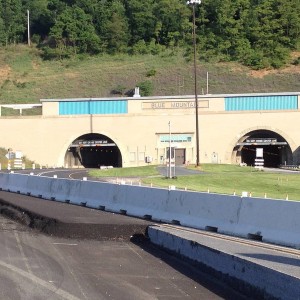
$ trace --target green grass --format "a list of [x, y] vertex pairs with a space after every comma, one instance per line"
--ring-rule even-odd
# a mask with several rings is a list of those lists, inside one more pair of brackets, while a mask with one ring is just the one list
[[[43, 98], [104, 97], [112, 97], [111, 91], [118, 86], [124, 86], [126, 91], [132, 89], [140, 82], [150, 80], [153, 85], [153, 95], [161, 96], [172, 95], [192, 95], [194, 91], [193, 62], [185, 59], [182, 50], [174, 53], [165, 52], [160, 55], [142, 55], [130, 56], [125, 54], [112, 56], [102, 55], [91, 57], [80, 57], [67, 60], [45, 61], [41, 59], [39, 50], [34, 47], [29, 48], [23, 44], [0, 48], [0, 104], [19, 103], [36, 103]], [[285, 71], [279, 71], [260, 78], [251, 76], [249, 69], [236, 63], [206, 63], [201, 61], [197, 63], [198, 87], [199, 94], [206, 91], [206, 73], [209, 72], [209, 93], [215, 94], [220, 93], [282, 92], [287, 91], [299, 91], [300, 85], [300, 74], [297, 70], [292, 73]], [[149, 71], [153, 72], [154, 76], [148, 77]]]
[[233, 165], [219, 165], [205, 164], [200, 167], [205, 172], [198, 175], [179, 176], [175, 179], [171, 179], [160, 176], [156, 176], [157, 172], [155, 166], [107, 170], [95, 171], [91, 172], [91, 176], [95, 176], [136, 177], [142, 177], [143, 184], [153, 184], [154, 186], [167, 187], [174, 184], [179, 189], [184, 189], [207, 192], [208, 190], [212, 193], [227, 194], [232, 194], [241, 195], [243, 191], [251, 192], [252, 197], [258, 197], [263, 198], [266, 193], [267, 198], [282, 199], [286, 199], [287, 195], [289, 200], [300, 200], [300, 173], [295, 173], [291, 174], [287, 173], [271, 173], [263, 171], [259, 171], [250, 167], [241, 167]]

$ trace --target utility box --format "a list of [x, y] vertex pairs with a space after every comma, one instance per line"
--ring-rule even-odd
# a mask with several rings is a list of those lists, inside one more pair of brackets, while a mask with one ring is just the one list
[[149, 164], [150, 163], [151, 163], [153, 159], [152, 158], [151, 156], [146, 156], [145, 158], [145, 162]]

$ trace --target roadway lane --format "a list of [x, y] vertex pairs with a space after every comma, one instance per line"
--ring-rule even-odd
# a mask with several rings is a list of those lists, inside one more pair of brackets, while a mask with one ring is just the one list
[[[59, 178], [78, 179], [83, 179], [83, 177], [87, 177], [88, 180], [92, 180], [96, 181], [99, 180], [104, 181], [111, 178], [104, 178], [106, 177], [101, 178], [89, 177], [88, 172], [92, 169], [63, 169], [57, 168], [59, 169], [41, 169], [43, 170], [38, 169], [32, 170], [28, 169], [24, 170], [14, 170], [15, 173], [19, 173], [28, 174], [32, 173], [35, 175], [41, 176], [52, 177], [56, 174]], [[181, 176], [194, 175], [205, 174], [203, 171], [188, 169], [184, 166], [176, 166], [175, 171], [175, 176]], [[166, 166], [158, 166], [157, 171], [163, 176], [168, 176], [168, 170]], [[172, 168], [172, 173], [174, 176], [174, 168]], [[4, 170], [3, 172], [8, 172]]]
[[[103, 299], [197, 299], [247, 299], [239, 294], [181, 260], [158, 249], [146, 240], [108, 240], [80, 238], [64, 238], [52, 235], [46, 235], [19, 224], [0, 216], [0, 299]], [[97, 218], [99, 224], [104, 226], [105, 222], [111, 225], [111, 229], [117, 224], [130, 224], [124, 218], [132, 219], [133, 224], [147, 221], [134, 219], [119, 215], [104, 213], [114, 218], [120, 217], [120, 221], [113, 220], [109, 222], [109, 218], [94, 215], [103, 212], [66, 204], [43, 200], [10, 193], [1, 192], [0, 197], [14, 205], [30, 207], [43, 216], [63, 218], [67, 224], [80, 225], [89, 224], [89, 228], [93, 227]], [[77, 209], [81, 213], [75, 213]]]

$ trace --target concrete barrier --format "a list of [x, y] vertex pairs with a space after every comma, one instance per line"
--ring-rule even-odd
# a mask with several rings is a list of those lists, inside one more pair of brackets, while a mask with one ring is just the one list
[[3, 188], [1, 189], [6, 190], [14, 192], [18, 192], [22, 193], [23, 189], [28, 185], [28, 179], [29, 177], [25, 175], [23, 175], [12, 173], [1, 173], [0, 180], [0, 188]]
[[11, 191], [57, 201], [68, 202], [75, 204], [129, 215], [144, 218], [196, 228], [216, 231], [222, 233], [258, 239], [268, 242], [300, 248], [300, 202], [243, 197], [216, 194], [142, 187], [98, 182], [64, 179], [18, 174], [0, 173], [0, 188]]
[[254, 299], [283, 299], [290, 300], [299, 299], [300, 289], [299, 278], [293, 276], [272, 268], [259, 264], [244, 256], [240, 255], [234, 255], [230, 252], [212, 247], [195, 242], [191, 236], [187, 237], [183, 234], [170, 232], [159, 226], [149, 226], [148, 233], [151, 242], [177, 254], [181, 257], [199, 263], [202, 271], [210, 273], [214, 276], [221, 277], [222, 281], [234, 286], [242, 292], [246, 292], [251, 295]]
[[244, 234], [260, 236], [262, 241], [278, 244], [285, 244], [293, 247], [300, 248], [300, 220], [299, 216], [300, 212], [300, 202], [296, 201], [275, 200], [254, 198], [244, 198], [242, 201], [242, 205], [240, 210], [238, 226], [234, 229], [234, 233], [238, 235], [244, 235]]

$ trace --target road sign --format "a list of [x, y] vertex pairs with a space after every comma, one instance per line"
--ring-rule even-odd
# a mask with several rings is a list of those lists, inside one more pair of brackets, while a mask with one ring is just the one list
[[13, 152], [8, 152], [5, 156], [7, 159], [11, 160], [15, 158], [15, 153]]

